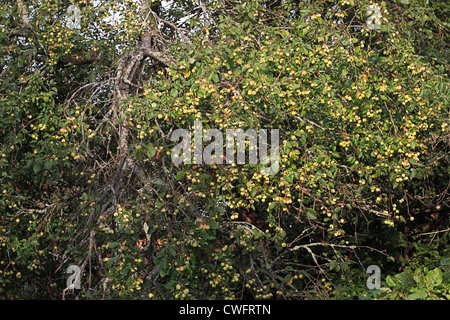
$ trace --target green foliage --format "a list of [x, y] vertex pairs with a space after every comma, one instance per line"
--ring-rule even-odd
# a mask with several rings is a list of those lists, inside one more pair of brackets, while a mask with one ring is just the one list
[[388, 275], [385, 280], [387, 287], [380, 288], [380, 290], [374, 294], [374, 297], [381, 299], [396, 300], [400, 299], [415, 300], [448, 300], [450, 297], [450, 279], [449, 258], [442, 258], [438, 267], [431, 269], [421, 266], [409, 266], [403, 272], [392, 275]]
[[[167, 9], [153, 2], [152, 12], [165, 20], [157, 21], [134, 2], [121, 5], [107, 2], [96, 7], [89, 1], [80, 1], [83, 29], [67, 29], [64, 18], [67, 6], [59, 1], [25, 1], [32, 21], [25, 29], [17, 6], [0, 5], [0, 143], [0, 296], [5, 299], [74, 297], [116, 299], [349, 299], [354, 297], [380, 299], [448, 299], [448, 187], [450, 172], [448, 49], [446, 8], [440, 1], [426, 6], [421, 1], [378, 3], [382, 16], [380, 31], [366, 28], [368, 1], [277, 2], [211, 1], [206, 9], [186, 1], [175, 1]], [[178, 128], [193, 130], [195, 120], [206, 129], [280, 129], [280, 171], [272, 176], [261, 175], [261, 164], [173, 164], [171, 133]], [[383, 289], [367, 291], [365, 268], [373, 263], [382, 268]], [[82, 267], [82, 288], [74, 293], [65, 291], [68, 265]], [[146, 26], [164, 25], [149, 44], [144, 44]], [[112, 9], [123, 16], [115, 25], [102, 21]], [[143, 47], [170, 58], [158, 60], [158, 56], [139, 56]], [[193, 31], [180, 37], [183, 27]]]

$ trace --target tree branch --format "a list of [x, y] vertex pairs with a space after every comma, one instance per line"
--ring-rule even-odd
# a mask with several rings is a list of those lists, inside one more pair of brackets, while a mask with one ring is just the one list
[[16, 28], [8, 30], [9, 29], [1, 28], [3, 30], [1, 31], [5, 33], [10, 37], [20, 36], [25, 37], [30, 37], [31, 35], [31, 34], [28, 30], [21, 28]]
[[440, 230], [432, 232], [421, 233], [416, 236], [416, 238], [422, 236], [426, 235], [435, 234], [439, 233], [446, 232], [450, 231], [450, 228], [446, 228], [448, 229]]
[[144, 55], [144, 57], [149, 57], [157, 60], [167, 66], [171, 66], [175, 64], [175, 60], [173, 58], [169, 57], [162, 53], [161, 52], [152, 50], [149, 46], [146, 45], [141, 48], [142, 52]]

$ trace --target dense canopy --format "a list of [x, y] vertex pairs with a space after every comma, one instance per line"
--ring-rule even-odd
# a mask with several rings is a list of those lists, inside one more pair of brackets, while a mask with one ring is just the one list
[[[6, 0], [0, 4], [0, 291], [1, 299], [45, 298], [58, 299], [277, 299], [450, 299], [450, 256], [448, 251], [450, 198], [449, 9], [448, 1], [402, 0], [395, 1], [313, 0], [112, 1], [104, 0]], [[268, 139], [278, 132], [279, 158], [270, 158], [273, 171], [266, 174], [263, 161], [238, 163], [216, 147], [216, 162], [172, 161], [177, 144], [172, 132], [182, 128], [194, 138], [196, 122], [202, 124], [203, 150], [225, 143], [228, 129], [248, 132], [270, 132]], [[370, 265], [380, 267], [381, 284], [370, 287], [367, 270]], [[264, 150], [249, 139], [247, 153]]]

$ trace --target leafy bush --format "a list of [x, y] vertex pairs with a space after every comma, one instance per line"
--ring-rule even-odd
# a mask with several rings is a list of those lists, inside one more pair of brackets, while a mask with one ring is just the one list
[[379, 290], [381, 291], [374, 296], [381, 299], [387, 299], [391, 300], [400, 299], [414, 300], [423, 299], [427, 300], [444, 299], [448, 300], [450, 297], [450, 281], [449, 258], [441, 258], [440, 266], [430, 270], [426, 267], [417, 266], [408, 268], [404, 271], [396, 274], [392, 276], [388, 275], [386, 279], [386, 283], [388, 287], [384, 287]]
[[[380, 3], [383, 18], [381, 31], [364, 28], [369, 1], [318, 1], [301, 8], [287, 2], [272, 6], [258, 2], [212, 1], [208, 10], [211, 23], [193, 16], [185, 22], [176, 4], [194, 11], [200, 9], [178, 0], [167, 12], [157, 3], [152, 5], [153, 14], [163, 16], [160, 39], [146, 30], [159, 24], [144, 22], [150, 8], [110, 4], [99, 9], [83, 1], [82, 14], [99, 29], [68, 32], [61, 20], [51, 24], [52, 14], [63, 15], [65, 11], [50, 0], [39, 7], [33, 24], [18, 38], [19, 29], [6, 16], [18, 16], [20, 11], [2, 5], [0, 43], [5, 52], [1, 59], [12, 62], [1, 76], [0, 142], [1, 192], [0, 199], [0, 292], [4, 298], [74, 298], [66, 288], [68, 265], [79, 265], [82, 271], [82, 287], [74, 293], [83, 298], [184, 299], [343, 299], [367, 296], [380, 299], [403, 298], [448, 298], [448, 179], [450, 172], [448, 77], [444, 61], [422, 53], [424, 40], [441, 48], [441, 34], [447, 30], [438, 17], [422, 20], [417, 15], [416, 4]], [[261, 175], [261, 164], [174, 164], [170, 155], [176, 143], [169, 138], [176, 128], [193, 131], [195, 121], [201, 121], [204, 129], [280, 129], [279, 172], [273, 175]], [[372, 264], [380, 265], [387, 287], [379, 292], [366, 292], [365, 269]], [[115, 25], [102, 23], [108, 8], [121, 11], [124, 19]], [[192, 32], [185, 35], [167, 19], [191, 28]], [[410, 22], [429, 28], [411, 35]], [[407, 263], [403, 272], [397, 273], [402, 262]], [[413, 258], [428, 259], [412, 265]], [[433, 266], [443, 256], [443, 264]]]

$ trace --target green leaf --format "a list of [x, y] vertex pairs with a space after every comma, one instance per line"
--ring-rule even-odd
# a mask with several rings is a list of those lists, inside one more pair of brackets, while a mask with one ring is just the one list
[[211, 223], [210, 221], [210, 225], [209, 223], [211, 229], [217, 229], [219, 228], [219, 224], [217, 222], [213, 221]]
[[389, 29], [386, 25], [381, 25], [380, 28], [381, 33], [382, 32], [386, 32], [390, 30]]
[[38, 173], [41, 169], [41, 164], [37, 162], [35, 162], [33, 166], [33, 169], [34, 173]]
[[[290, 183], [294, 182], [293, 181], [293, 175], [291, 174], [289, 174], [285, 176], [285, 180]], [[253, 198], [255, 196], [255, 192], [254, 192], [251, 194]], [[252, 189], [252, 191], [254, 190], [256, 189]]]
[[178, 91], [176, 88], [172, 88], [172, 90], [170, 92], [171, 96], [175, 98], [176, 97], [177, 97], [179, 92]]
[[156, 154], [156, 150], [154, 146], [152, 145], [154, 144], [149, 144], [147, 150], [147, 152], [146, 153], [149, 158], [153, 158]]
[[199, 89], [198, 92], [198, 96], [201, 97], [205, 97], [206, 95], [206, 91], [202, 89]]
[[52, 168], [53, 164], [53, 162], [51, 161], [46, 160], [45, 162], [44, 160], [44, 167], [46, 170], [50, 170]]
[[396, 274], [394, 277], [403, 287], [411, 285], [414, 285], [414, 281], [411, 273], [407, 272], [401, 272], [403, 273]]
[[307, 214], [307, 217], [314, 220], [317, 219], [317, 213], [314, 209], [310, 208], [308, 208], [307, 211], [306, 216]]
[[439, 268], [435, 268], [434, 270], [429, 271], [426, 277], [426, 280], [427, 286], [432, 287], [439, 286], [442, 282], [442, 272]]
[[389, 287], [394, 288], [396, 285], [396, 283], [394, 279], [389, 275], [386, 278], [386, 282]]
[[418, 269], [414, 272], [414, 276], [413, 277], [415, 282], [421, 287], [425, 285], [425, 279], [423, 274], [421, 270], [422, 269]]
[[318, 183], [319, 182], [321, 186], [326, 187], [327, 185], [326, 181], [321, 177], [318, 179]]
[[175, 281], [168, 281], [164, 286], [165, 289], [167, 290], [171, 290], [175, 287], [174, 282]]
[[169, 265], [168, 261], [168, 257], [166, 256], [165, 256], [161, 259], [160, 266], [161, 266], [160, 271], [160, 275], [162, 278], [166, 276], [168, 273], [168, 265]]
[[96, 78], [96, 74], [94, 72], [90, 72], [87, 78], [87, 79], [90, 83], [95, 82]]
[[169, 250], [170, 255], [174, 257], [177, 256], [177, 253], [174, 247], [169, 247], [168, 251]]
[[118, 245], [118, 243], [116, 242], [111, 242], [108, 246], [108, 248], [112, 248], [110, 249], [117, 247]]
[[185, 170], [181, 171], [180, 171], [177, 173], [175, 179], [176, 177], [176, 181], [178, 181], [183, 177], [186, 172]]
[[294, 277], [290, 274], [286, 274], [284, 277], [284, 279], [283, 279], [285, 283], [289, 283], [293, 280], [290, 280]]

